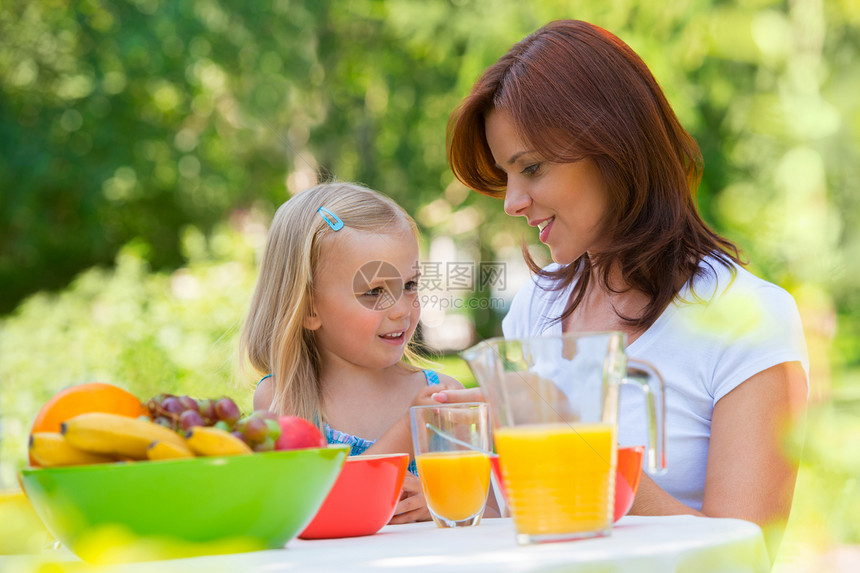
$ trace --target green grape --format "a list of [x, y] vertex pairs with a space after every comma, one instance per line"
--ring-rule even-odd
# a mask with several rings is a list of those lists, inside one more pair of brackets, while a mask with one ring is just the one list
[[263, 441], [252, 446], [252, 449], [256, 452], [260, 452], [273, 451], [275, 447], [275, 440], [270, 436], [265, 438]]
[[266, 417], [265, 422], [268, 428], [268, 436], [275, 441], [277, 441], [281, 435], [282, 429], [277, 421], [267, 418]]

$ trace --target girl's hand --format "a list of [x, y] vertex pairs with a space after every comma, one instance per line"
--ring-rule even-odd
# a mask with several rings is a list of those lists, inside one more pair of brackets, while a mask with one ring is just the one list
[[422, 521], [429, 521], [431, 517], [418, 479], [414, 474], [407, 472], [401, 492], [400, 499], [395, 509], [395, 514], [388, 524], [401, 524]]

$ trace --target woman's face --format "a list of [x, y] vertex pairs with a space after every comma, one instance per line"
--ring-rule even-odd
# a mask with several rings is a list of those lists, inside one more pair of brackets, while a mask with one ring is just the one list
[[606, 239], [605, 222], [608, 209], [608, 192], [598, 167], [590, 158], [571, 163], [554, 163], [546, 160], [523, 143], [510, 116], [502, 110], [493, 110], [486, 117], [486, 136], [496, 165], [508, 175], [504, 206], [505, 212], [510, 215], [526, 217], [529, 225], [538, 228], [540, 240], [549, 247], [554, 261], [563, 264], [571, 263], [588, 251], [599, 248]]

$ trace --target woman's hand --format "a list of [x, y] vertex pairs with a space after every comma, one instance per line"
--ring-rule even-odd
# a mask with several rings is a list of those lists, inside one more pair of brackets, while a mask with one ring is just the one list
[[432, 394], [431, 398], [439, 403], [454, 403], [477, 402], [482, 402], [486, 401], [482, 391], [478, 386], [471, 388], [449, 389], [440, 390]]
[[400, 499], [395, 509], [395, 514], [388, 524], [399, 524], [416, 522], [421, 521], [429, 521], [431, 518], [420, 484], [419, 480], [414, 474], [407, 472], [401, 492]]

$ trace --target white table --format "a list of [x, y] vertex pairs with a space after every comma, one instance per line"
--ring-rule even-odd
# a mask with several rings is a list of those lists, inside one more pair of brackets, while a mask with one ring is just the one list
[[233, 572], [380, 571], [493, 571], [530, 572], [534, 571], [663, 573], [676, 571], [694, 573], [723, 572], [768, 572], [770, 567], [761, 531], [755, 524], [740, 520], [684, 516], [650, 517], [628, 516], [617, 522], [610, 537], [530, 546], [517, 546], [512, 519], [485, 519], [477, 528], [439, 529], [431, 522], [384, 527], [378, 534], [366, 537], [308, 541], [296, 539], [288, 543], [286, 549], [188, 559], [94, 567], [80, 562], [66, 550], [47, 552], [37, 557], [0, 557], [0, 570], [16, 573], [33, 573], [41, 562], [63, 562], [63, 572], [130, 573]]

